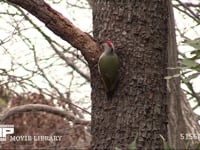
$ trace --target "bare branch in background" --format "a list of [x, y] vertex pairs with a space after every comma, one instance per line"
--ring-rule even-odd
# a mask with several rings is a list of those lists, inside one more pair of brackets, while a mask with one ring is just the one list
[[71, 121], [75, 124], [88, 125], [90, 125], [90, 121], [85, 121], [87, 120], [80, 119], [76, 117], [72, 114], [71, 113], [66, 111], [67, 110], [61, 110], [57, 108], [50, 106], [42, 104], [27, 104], [25, 105], [13, 107], [6, 111], [2, 114], [1, 115], [0, 120], [3, 121], [7, 118], [11, 116], [19, 113], [32, 112], [41, 111], [54, 114], [67, 119], [70, 121]]
[[[15, 84], [19, 88], [25, 93], [30, 90], [30, 87], [37, 90], [42, 94], [50, 97], [54, 99], [58, 100], [58, 104], [62, 104], [64, 109], [70, 109], [74, 114], [80, 116], [82, 119], [83, 115], [79, 110], [79, 109], [86, 113], [90, 114], [88, 111], [80, 107], [76, 104], [71, 101], [71, 97], [66, 97], [65, 93], [69, 93], [69, 91], [60, 91], [60, 87], [56, 86], [58, 85], [62, 86], [65, 90], [70, 90], [72, 89], [67, 89], [67, 85], [55, 77], [52, 76], [48, 73], [50, 68], [55, 65], [54, 59], [51, 64], [43, 66], [42, 61], [46, 64], [53, 58], [57, 57], [57, 59], [60, 63], [61, 58], [67, 64], [66, 71], [69, 65], [72, 69], [71, 74], [72, 77], [72, 72], [75, 71], [88, 82], [90, 79], [89, 74], [90, 73], [86, 74], [83, 69], [76, 65], [76, 62], [79, 62], [79, 60], [86, 65], [80, 54], [77, 54], [73, 51], [67, 49], [57, 41], [54, 40], [49, 36], [42, 30], [41, 25], [37, 25], [30, 17], [28, 13], [26, 13], [20, 8], [16, 5], [12, 5], [20, 12], [16, 13], [21, 16], [20, 22], [13, 19], [14, 23], [15, 24], [9, 23], [14, 29], [12, 36], [16, 34], [21, 38], [23, 42], [27, 47], [29, 55], [33, 58], [27, 62], [27, 64], [17, 62], [23, 57], [21, 54], [17, 60], [14, 55], [11, 51], [4, 49], [10, 56], [14, 66], [18, 65], [20, 70], [22, 68], [30, 74], [26, 77], [19, 77], [13, 74], [11, 70], [4, 72], [3, 76], [8, 77], [9, 81], [5, 81], [0, 85], [11, 85], [11, 83]], [[53, 56], [48, 56], [48, 54], [46, 58], [41, 58], [39, 53], [42, 53], [36, 49], [37, 45], [28, 37], [21, 31], [25, 30], [20, 26], [27, 21], [34, 27], [29, 27], [35, 29], [43, 36], [46, 43], [48, 43], [55, 52]], [[43, 79], [48, 83], [49, 87], [41, 87], [36, 83], [32, 81], [32, 78], [36, 77], [39, 76]], [[34, 64], [33, 68], [28, 67], [30, 63]], [[66, 65], [64, 63], [59, 65], [63, 67]], [[15, 77], [11, 81], [9, 77]], [[68, 103], [68, 107], [64, 106]], [[11, 88], [10, 91], [14, 91]], [[16, 69], [13, 68], [14, 72]], [[53, 90], [53, 95], [52, 93]]]
[[[62, 47], [61, 46], [60, 44], [55, 41], [51, 39], [48, 35], [43, 32], [41, 28], [36, 25], [28, 16], [28, 15], [25, 14], [20, 8], [16, 7], [22, 14], [23, 16], [24, 14], [25, 19], [26, 19], [32, 24], [34, 28], [38, 30], [44, 37], [51, 46], [54, 51], [56, 52], [59, 57], [65, 61], [67, 65], [68, 65], [83, 77], [88, 81], [90, 81], [90, 76], [87, 74], [86, 74], [81, 70], [71, 61], [70, 62], [70, 58], [68, 58], [62, 53], [64, 52], [60, 52], [56, 47], [55, 45], [54, 47], [54, 43], [58, 46]], [[62, 48], [64, 49], [63, 46]], [[65, 49], [64, 51], [66, 51]]]
[[61, 14], [55, 10], [53, 9], [46, 3], [42, 0], [38, 1], [38, 0], [27, 1], [21, 0], [6, 0], [9, 2], [20, 6], [28, 11], [33, 15], [36, 17], [46, 25], [50, 30], [63, 39], [67, 41], [74, 47], [80, 50], [87, 61], [94, 65], [95, 64], [97, 63], [97, 59], [99, 55], [100, 51], [97, 43], [87, 34], [76, 27], [66, 18]]
[[[184, 2], [180, 0], [174, 0], [174, 5], [173, 3], [174, 8], [178, 10], [183, 15], [185, 19], [190, 19], [194, 22], [189, 25], [190, 26], [186, 25], [183, 29], [179, 29], [181, 28], [177, 27], [176, 30], [178, 34], [178, 35], [181, 39], [180, 45], [183, 46], [192, 46], [188, 44], [188, 42], [193, 40], [191, 39], [194, 39], [194, 37], [189, 37], [188, 34], [191, 30], [195, 31], [196, 28], [197, 33], [198, 34], [194, 36], [199, 36], [198, 33], [198, 29], [200, 21], [200, 14], [199, 16], [200, 8], [200, 1], [199, 3], [185, 2]], [[196, 101], [197, 103], [197, 105], [192, 109], [195, 109], [200, 106], [200, 97], [198, 93], [195, 90], [192, 82], [190, 82], [190, 78], [195, 79], [194, 75], [195, 76], [198, 76], [199, 74], [200, 73], [196, 72], [198, 70], [190, 69], [182, 69], [181, 72], [182, 70], [181, 78], [183, 83], [186, 87], [186, 89], [183, 89], [185, 92], [189, 97], [189, 99], [192, 99]], [[179, 61], [181, 62], [185, 60], [191, 60], [191, 57], [194, 55], [186, 55], [184, 50], [180, 49], [179, 54]], [[191, 53], [191, 51], [189, 49], [185, 51], [187, 52], [186, 53]], [[195, 61], [193, 57], [192, 59], [194, 61]]]
[[195, 5], [191, 3], [185, 3], [180, 0], [174, 0], [179, 3], [177, 4], [172, 5], [175, 7], [173, 8], [175, 8], [181, 12], [185, 14], [191, 18], [199, 24], [200, 22], [200, 18], [199, 14], [194, 12], [195, 11], [190, 8], [194, 7], [198, 13], [200, 11], [199, 7], [196, 7], [200, 5], [200, 4], [197, 4]]
[[[77, 2], [74, 4], [66, 1], [66, 4], [70, 7], [76, 7], [82, 9], [91, 9], [88, 7], [84, 6], [80, 6]], [[89, 6], [90, 4], [88, 0]]]

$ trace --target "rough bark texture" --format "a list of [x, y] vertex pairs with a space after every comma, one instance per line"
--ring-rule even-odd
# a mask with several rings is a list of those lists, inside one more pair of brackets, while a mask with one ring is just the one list
[[104, 39], [110, 39], [115, 45], [117, 53], [120, 58], [120, 75], [119, 84], [113, 96], [112, 100], [108, 101], [104, 92], [103, 85], [100, 80], [97, 70], [93, 70], [91, 73], [92, 87], [92, 132], [93, 138], [92, 145], [92, 149], [112, 149], [115, 147], [126, 149], [128, 144], [132, 142], [138, 132], [137, 149], [162, 149], [162, 142], [159, 134], [163, 135], [166, 139], [167, 127], [167, 111], [166, 82], [164, 78], [167, 74], [166, 68], [167, 66], [167, 33], [168, 35], [167, 23], [168, 13], [166, 0], [131, 0], [133, 1], [123, 0], [108, 1], [102, 0], [95, 0], [93, 6], [93, 15], [94, 37], [100, 41]]
[[64, 40], [68, 41], [72, 46], [78, 49], [81, 49], [82, 54], [89, 63], [89, 64], [93, 65], [97, 63], [96, 61], [99, 55], [99, 47], [97, 43], [86, 33], [82, 31], [78, 28], [74, 26], [71, 22], [60, 13], [55, 10], [42, 0], [30, 0], [32, 1], [26, 0], [6, 0], [11, 3], [16, 4], [25, 9], [40, 20], [41, 21], [53, 32]]

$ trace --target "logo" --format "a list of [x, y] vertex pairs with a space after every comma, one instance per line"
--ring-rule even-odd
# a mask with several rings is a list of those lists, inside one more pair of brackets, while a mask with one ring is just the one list
[[[0, 124], [0, 142], [9, 140], [10, 141], [46, 141], [50, 142], [55, 141], [61, 141], [62, 136], [58, 136], [54, 135], [56, 136], [50, 135], [51, 136], [46, 136], [40, 135], [42, 136], [36, 135], [38, 136], [34, 135], [30, 136], [17, 135], [19, 136], [11, 135], [12, 134], [14, 134], [14, 125], [8, 125]], [[5, 137], [8, 135], [10, 135], [9, 138], [9, 139]]]
[[6, 135], [13, 134], [14, 132], [14, 125], [0, 125], [0, 141], [6, 141]]

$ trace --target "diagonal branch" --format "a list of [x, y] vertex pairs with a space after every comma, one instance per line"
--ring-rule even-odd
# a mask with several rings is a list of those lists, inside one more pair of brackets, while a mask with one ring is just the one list
[[71, 22], [60, 13], [55, 10], [42, 0], [30, 0], [32, 1], [26, 0], [8, 0], [6, 1], [17, 5], [18, 5], [23, 8], [29, 12], [45, 24], [47, 28], [48, 28], [53, 32], [64, 40], [69, 42], [72, 46], [80, 50], [82, 54], [89, 63], [93, 65], [96, 64], [97, 60], [98, 57], [100, 52], [98, 44], [94, 41], [90, 35], [82, 31], [78, 28], [74, 26]]
[[1, 115], [0, 120], [3, 121], [7, 118], [15, 114], [19, 113], [30, 112], [41, 111], [49, 113], [60, 116], [61, 117], [68, 119], [70, 121], [71, 121], [76, 124], [89, 125], [90, 123], [90, 121], [85, 121], [87, 120], [80, 119], [76, 117], [72, 114], [69, 112], [62, 110], [59, 109], [54, 107], [42, 104], [28, 104], [26, 105], [25, 105], [13, 107], [3, 113], [3, 115]]
[[25, 19], [27, 19], [33, 26], [33, 27], [37, 29], [47, 41], [51, 46], [56, 53], [61, 59], [65, 61], [67, 65], [68, 65], [73, 69], [84, 78], [89, 82], [90, 80], [90, 76], [87, 74], [86, 74], [82, 71], [72, 62], [67, 58], [66, 57], [63, 53], [59, 51], [53, 43], [56, 43], [58, 46], [58, 42], [57, 44], [56, 41], [53, 40], [47, 35], [41, 30], [43, 29], [41, 29], [27, 16], [21, 8], [17, 7], [15, 8], [18, 10], [24, 15]]

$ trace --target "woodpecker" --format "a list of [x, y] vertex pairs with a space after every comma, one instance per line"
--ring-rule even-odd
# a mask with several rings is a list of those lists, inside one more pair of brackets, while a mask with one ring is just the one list
[[112, 96], [113, 93], [115, 89], [116, 85], [118, 81], [118, 77], [119, 61], [118, 55], [116, 54], [113, 43], [111, 41], [107, 40], [102, 44], [104, 51], [99, 58], [98, 65], [98, 69], [104, 85], [105, 89], [106, 92], [108, 97]]

